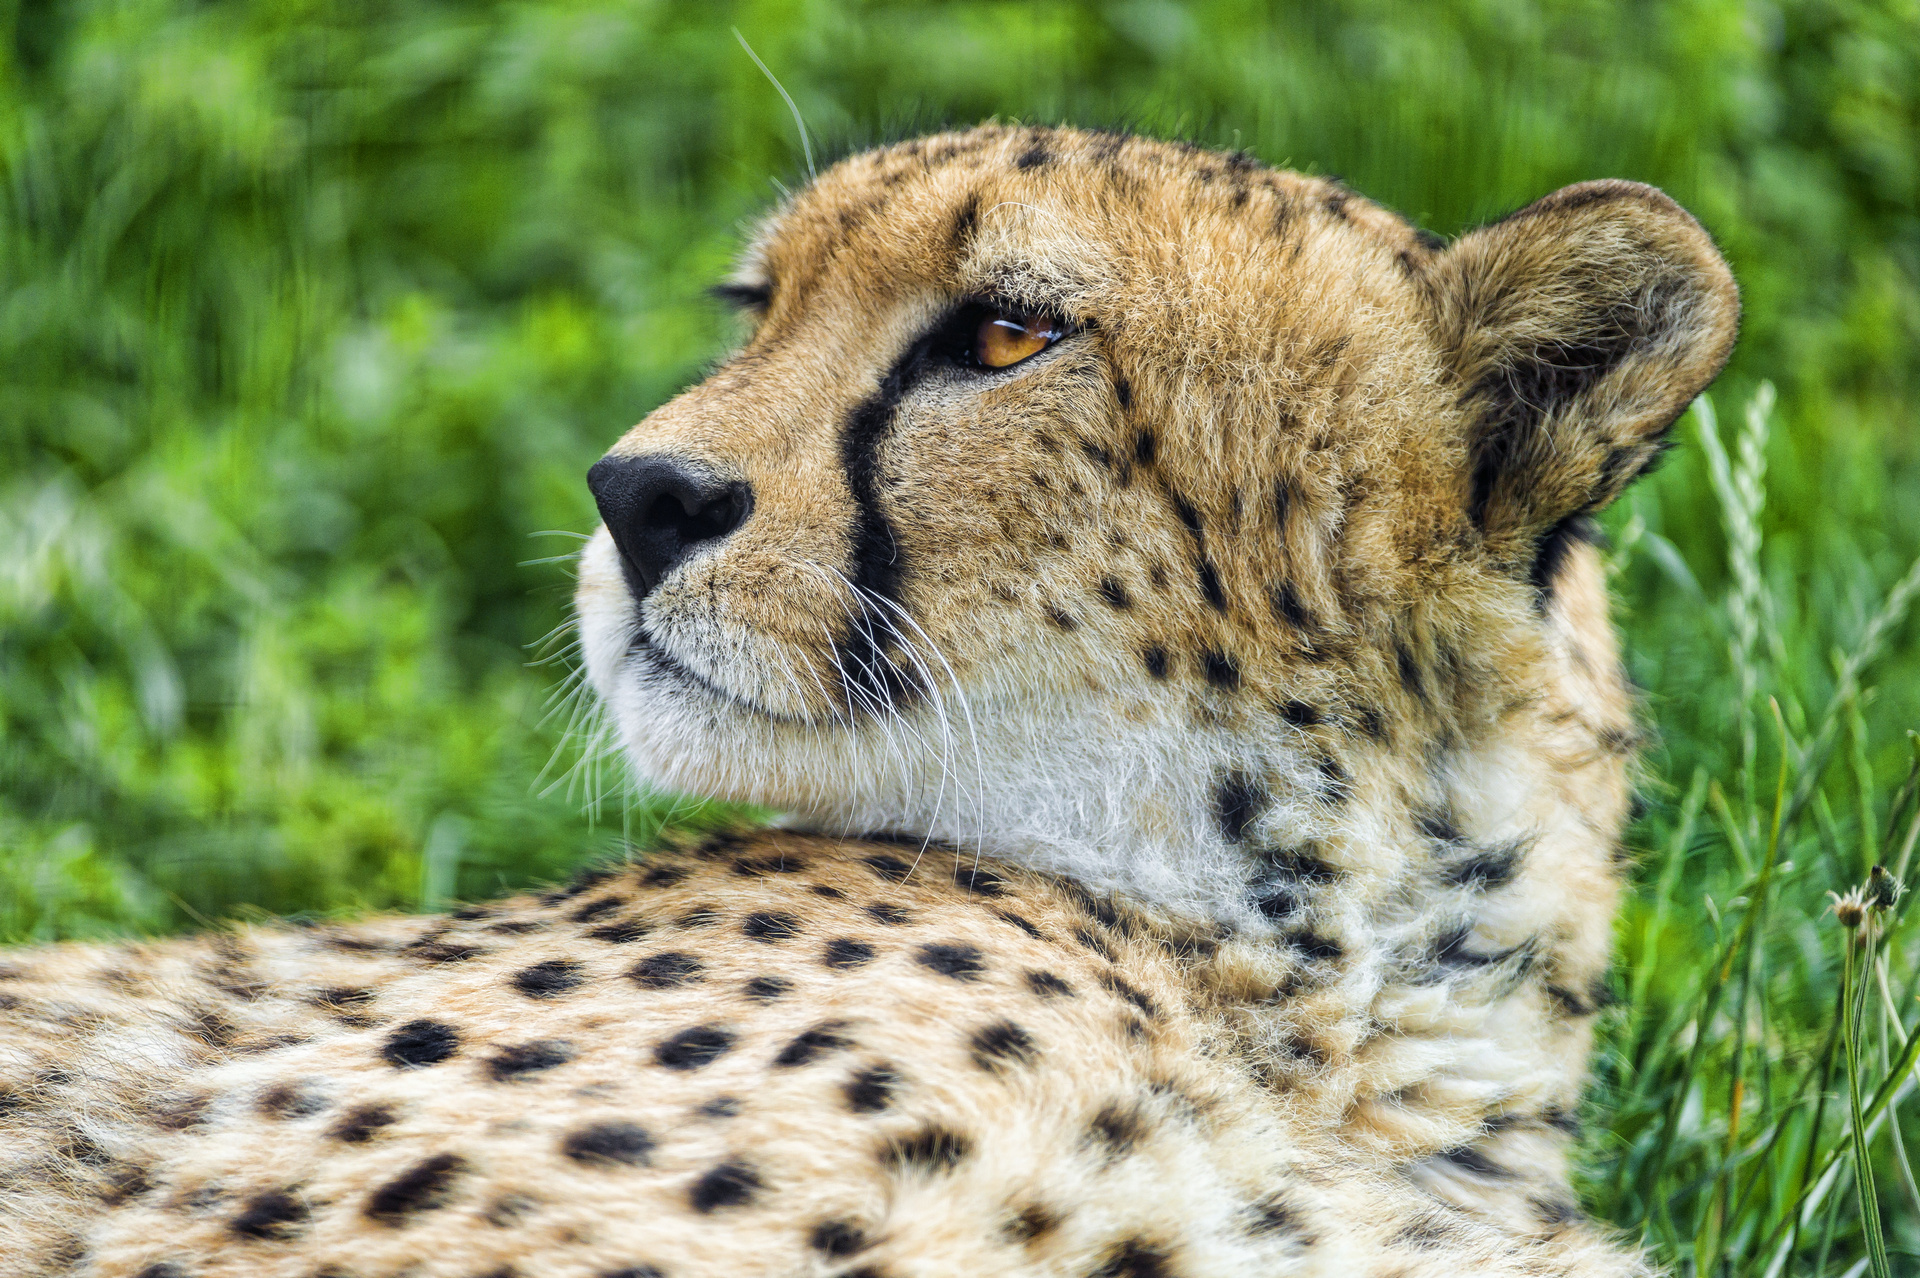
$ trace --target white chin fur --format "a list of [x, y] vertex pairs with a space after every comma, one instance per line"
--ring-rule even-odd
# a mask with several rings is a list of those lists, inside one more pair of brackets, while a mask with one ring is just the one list
[[[1210, 797], [1222, 766], [1239, 753], [1233, 743], [1176, 722], [1171, 709], [1142, 698], [1124, 715], [1102, 701], [1055, 702], [1025, 690], [969, 690], [966, 705], [955, 695], [926, 701], [889, 720], [864, 719], [851, 726], [781, 721], [756, 713], [686, 680], [630, 648], [636, 617], [610, 537], [601, 529], [582, 553], [577, 606], [588, 678], [607, 706], [630, 764], [645, 786], [777, 809], [790, 815], [787, 824], [834, 834], [889, 833], [925, 838], [1075, 877], [1095, 890], [1120, 890], [1179, 911], [1244, 924], [1259, 922], [1243, 895], [1245, 855], [1226, 846], [1215, 829]], [[1310, 804], [1279, 794], [1261, 824], [1276, 833], [1303, 836], [1316, 821]]]

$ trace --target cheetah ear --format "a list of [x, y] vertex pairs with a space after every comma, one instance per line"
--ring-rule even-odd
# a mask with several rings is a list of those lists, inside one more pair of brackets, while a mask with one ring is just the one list
[[1470, 415], [1468, 509], [1496, 561], [1516, 573], [1530, 571], [1548, 533], [1606, 505], [1659, 457], [1671, 425], [1725, 364], [1736, 334], [1740, 301], [1731, 273], [1703, 228], [1663, 192], [1646, 185], [1612, 179], [1569, 186], [1463, 238], [1432, 260], [1426, 276], [1436, 331]]

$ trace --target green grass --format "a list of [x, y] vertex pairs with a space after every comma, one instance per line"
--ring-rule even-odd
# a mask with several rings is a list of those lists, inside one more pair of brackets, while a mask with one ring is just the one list
[[[1854, 954], [1827, 906], [1883, 861], [1906, 877], [1915, 825], [1908, 729], [1920, 726], [1920, 628], [1903, 602], [1920, 534], [1920, 16], [1911, 0], [1568, 2], [1497, 0], [1132, 3], [583, 0], [537, 5], [179, 3], [0, 3], [0, 939], [174, 931], [238, 915], [413, 908], [512, 889], [711, 809], [628, 803], [603, 760], [577, 767], [537, 643], [565, 619], [568, 551], [594, 520], [581, 476], [602, 447], [725, 348], [729, 323], [704, 297], [752, 215], [804, 170], [788, 109], [732, 38], [736, 25], [782, 79], [828, 154], [927, 126], [990, 117], [1123, 124], [1331, 173], [1447, 235], [1579, 178], [1619, 175], [1658, 183], [1702, 215], [1742, 279], [1747, 319], [1711, 438], [1689, 417], [1670, 463], [1611, 512], [1619, 616], [1657, 740], [1648, 760], [1636, 890], [1620, 924], [1619, 1007], [1607, 1013], [1585, 1163], [1590, 1202], [1690, 1273], [1839, 1275], [1872, 1263], [1860, 1186], [1872, 1184], [1892, 1271], [1920, 1272], [1915, 1100], [1879, 1110], [1915, 1022], [1915, 937], [1902, 901]], [[1771, 411], [1748, 415], [1764, 379], [1779, 388]]]

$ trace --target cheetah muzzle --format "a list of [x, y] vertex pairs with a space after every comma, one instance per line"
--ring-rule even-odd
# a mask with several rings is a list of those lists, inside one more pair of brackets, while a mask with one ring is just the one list
[[1336, 184], [1197, 149], [1111, 134], [993, 126], [890, 146], [839, 163], [769, 216], [723, 289], [751, 332], [725, 364], [622, 437], [589, 477], [605, 523], [581, 555], [577, 605], [587, 672], [643, 782], [781, 810], [780, 828], [708, 838], [591, 871], [560, 890], [420, 917], [14, 952], [0, 977], [0, 1275], [538, 1278], [1370, 1275], [1637, 1275], [1648, 1269], [1577, 1212], [1566, 1167], [1606, 967], [1636, 729], [1610, 626], [1592, 516], [1659, 457], [1672, 423], [1723, 364], [1738, 323], [1735, 284], [1702, 228], [1657, 190], [1621, 181], [1574, 185], [1447, 246]]

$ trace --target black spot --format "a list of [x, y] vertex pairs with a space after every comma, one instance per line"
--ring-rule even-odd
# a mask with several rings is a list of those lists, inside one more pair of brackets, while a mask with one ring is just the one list
[[705, 1173], [694, 1182], [689, 1194], [691, 1205], [698, 1213], [707, 1214], [719, 1209], [750, 1205], [763, 1186], [760, 1176], [751, 1166], [739, 1161], [729, 1161]]
[[842, 1257], [855, 1254], [869, 1246], [870, 1242], [865, 1232], [851, 1221], [835, 1219], [820, 1222], [810, 1233], [809, 1242], [812, 1248], [830, 1257]]
[[742, 925], [742, 933], [749, 938], [766, 943], [774, 943], [788, 939], [798, 934], [800, 928], [798, 919], [793, 915], [780, 912], [757, 912], [747, 916]]
[[1351, 780], [1341, 763], [1331, 756], [1322, 756], [1316, 760], [1322, 779], [1322, 795], [1329, 803], [1340, 804], [1346, 802], [1351, 796]]
[[534, 1198], [521, 1194], [506, 1194], [494, 1200], [486, 1209], [482, 1218], [497, 1228], [510, 1228], [535, 1212], [541, 1204]]
[[904, 1173], [929, 1173], [949, 1171], [972, 1153], [972, 1143], [967, 1137], [948, 1128], [928, 1124], [905, 1136], [890, 1141], [882, 1152], [882, 1162], [891, 1170]]
[[1557, 984], [1550, 983], [1544, 988], [1547, 995], [1566, 1013], [1574, 1017], [1590, 1016], [1613, 1005], [1617, 1000], [1606, 977], [1599, 977], [1594, 980], [1584, 994]]
[[1474, 849], [1467, 858], [1446, 866], [1443, 872], [1443, 879], [1451, 885], [1479, 890], [1486, 890], [1503, 886], [1511, 880], [1516, 872], [1523, 845], [1517, 841], [1491, 847]]
[[374, 993], [371, 989], [351, 987], [332, 987], [315, 990], [310, 999], [315, 1005], [336, 1011], [360, 1008], [373, 1001]]
[[1436, 808], [1425, 808], [1416, 812], [1415, 819], [1423, 835], [1439, 844], [1454, 844], [1464, 841], [1464, 836], [1451, 812]]
[[471, 1170], [466, 1160], [455, 1154], [442, 1153], [423, 1160], [373, 1192], [364, 1209], [364, 1214], [378, 1223], [396, 1228], [404, 1225], [413, 1214], [442, 1207], [451, 1202], [457, 1182]]
[[1131, 1152], [1146, 1133], [1139, 1110], [1135, 1107], [1124, 1107], [1118, 1104], [1109, 1104], [1101, 1109], [1088, 1124], [1087, 1140], [1108, 1159], [1121, 1157]]
[[839, 1031], [845, 1028], [845, 1022], [832, 1021], [820, 1024], [798, 1035], [783, 1048], [774, 1060], [775, 1067], [796, 1067], [810, 1063], [823, 1053], [848, 1048], [852, 1043]]
[[624, 920], [591, 929], [586, 933], [590, 938], [613, 944], [627, 944], [647, 936], [651, 930], [651, 926], [638, 920]]
[[1016, 1243], [1027, 1243], [1058, 1228], [1062, 1222], [1059, 1214], [1036, 1204], [1030, 1204], [1017, 1211], [1002, 1228], [1001, 1233], [1008, 1241]]
[[150, 1168], [137, 1164], [120, 1162], [115, 1164], [110, 1174], [108, 1184], [98, 1192], [100, 1200], [109, 1207], [118, 1207], [145, 1195], [154, 1188]]
[[1101, 982], [1109, 991], [1131, 1003], [1150, 1019], [1158, 1014], [1156, 1006], [1147, 995], [1130, 984], [1117, 974], [1111, 972], [1101, 975]]
[[1015, 161], [1016, 167], [1022, 171], [1046, 166], [1053, 162], [1053, 157], [1044, 145], [1036, 142], [1023, 152]]
[[1122, 583], [1112, 576], [1102, 577], [1098, 587], [1098, 591], [1102, 599], [1113, 608], [1123, 610], [1129, 608], [1132, 602]]
[[935, 972], [958, 980], [969, 981], [977, 980], [985, 971], [980, 950], [972, 945], [936, 943], [922, 946], [915, 955], [916, 961]]
[[627, 976], [644, 989], [658, 990], [677, 987], [700, 979], [705, 969], [694, 957], [683, 952], [669, 951], [648, 956], [628, 971]]
[[742, 1102], [735, 1096], [719, 1096], [701, 1105], [698, 1112], [704, 1117], [720, 1119], [735, 1117], [741, 1112]]
[[309, 1208], [305, 1202], [287, 1190], [275, 1189], [259, 1193], [250, 1198], [242, 1212], [231, 1221], [228, 1229], [237, 1236], [257, 1240], [287, 1241], [297, 1236], [309, 1220]]
[[812, 884], [809, 890], [816, 895], [831, 899], [845, 899], [845, 894], [840, 890], [824, 884]]
[[822, 961], [827, 967], [835, 969], [848, 969], [858, 967], [872, 961], [877, 952], [873, 945], [859, 940], [847, 938], [836, 938], [828, 942]]
[[[1134, 448], [1134, 456], [1137, 463], [1142, 466], [1151, 465], [1155, 460], [1157, 453], [1157, 439], [1155, 433], [1150, 429], [1140, 431], [1136, 438]], [[1123, 401], [1123, 409], [1130, 401], [1130, 394], [1127, 401]], [[1122, 382], [1117, 384], [1117, 388], [1126, 384]]]
[[1295, 700], [1290, 700], [1278, 705], [1278, 712], [1284, 721], [1297, 728], [1311, 727], [1322, 722], [1322, 716], [1318, 709], [1308, 704]]
[[401, 948], [400, 953], [409, 957], [436, 964], [466, 961], [485, 952], [478, 947], [446, 941], [438, 933], [427, 933]]
[[676, 926], [687, 929], [694, 929], [711, 926], [719, 921], [720, 915], [711, 905], [699, 905], [674, 920]]
[[913, 866], [893, 856], [881, 854], [863, 858], [863, 862], [880, 878], [897, 883], [906, 881], [912, 871]]
[[1303, 896], [1292, 884], [1283, 882], [1264, 882], [1254, 885], [1250, 898], [1255, 909], [1265, 917], [1277, 921], [1283, 920], [1301, 908], [1305, 902]]
[[1424, 678], [1412, 652], [1403, 644], [1395, 644], [1396, 665], [1399, 678], [1406, 691], [1417, 700], [1424, 701], [1426, 697]]
[[989, 897], [998, 897], [1005, 894], [1005, 883], [1001, 877], [979, 866], [962, 863], [956, 865], [953, 872], [954, 884], [967, 892]]
[[1163, 1249], [1137, 1238], [1125, 1241], [1106, 1255], [1099, 1267], [1090, 1272], [1089, 1278], [1175, 1278], [1168, 1264], [1168, 1253]]
[[541, 999], [553, 998], [578, 988], [586, 980], [582, 973], [582, 965], [573, 961], [556, 959], [537, 963], [513, 975], [510, 982], [523, 994], [530, 998]]
[[865, 907], [865, 912], [880, 923], [892, 926], [904, 925], [909, 922], [911, 917], [907, 911], [897, 906], [885, 903], [874, 903]]
[[1458, 1235], [1458, 1226], [1451, 1220], [1437, 1213], [1410, 1221], [1390, 1239], [1392, 1244], [1422, 1250], [1429, 1250], [1444, 1244]]
[[158, 1262], [145, 1267], [134, 1278], [191, 1278], [189, 1272], [180, 1266], [170, 1262]]
[[712, 1025], [702, 1025], [683, 1030], [658, 1044], [653, 1055], [656, 1063], [669, 1069], [688, 1071], [704, 1067], [731, 1049], [735, 1037], [732, 1032]]
[[854, 1112], [869, 1113], [879, 1112], [888, 1108], [901, 1080], [898, 1074], [886, 1066], [873, 1066], [855, 1073], [844, 1085], [843, 1090], [849, 1106]]
[[1158, 645], [1151, 645], [1143, 650], [1143, 661], [1148, 672], [1154, 679], [1164, 679], [1168, 672], [1168, 656], [1166, 650]]
[[260, 1096], [257, 1102], [258, 1111], [266, 1116], [282, 1119], [294, 1119], [311, 1116], [328, 1108], [330, 1102], [317, 1090], [309, 1086], [295, 1083], [280, 1083], [268, 1087]]
[[1308, 931], [1288, 933], [1285, 942], [1308, 960], [1321, 961], [1333, 961], [1343, 957], [1345, 951], [1339, 941]]
[[1304, 1223], [1299, 1210], [1275, 1193], [1249, 1205], [1246, 1230], [1249, 1235], [1259, 1237], [1282, 1233], [1300, 1235], [1303, 1242], [1311, 1244], [1312, 1238], [1304, 1234]]
[[1552, 1200], [1535, 1197], [1529, 1197], [1529, 1205], [1537, 1219], [1543, 1224], [1550, 1226], [1562, 1226], [1582, 1218], [1582, 1213], [1572, 1203], [1561, 1200]]
[[445, 1061], [459, 1049], [460, 1037], [457, 1030], [451, 1025], [427, 1019], [415, 1019], [399, 1027], [389, 1035], [381, 1051], [383, 1058], [396, 1068], [413, 1068], [430, 1066]]
[[1203, 527], [1197, 511], [1183, 496], [1177, 493], [1170, 493], [1170, 500], [1178, 520], [1187, 533], [1198, 542], [1204, 535]]
[[1070, 632], [1077, 628], [1078, 623], [1076, 619], [1055, 605], [1050, 603], [1044, 609], [1049, 621], [1061, 630]]
[[1571, 1136], [1577, 1137], [1580, 1133], [1580, 1122], [1576, 1113], [1554, 1105], [1542, 1112], [1542, 1120], [1550, 1127]]
[[485, 1063], [493, 1081], [505, 1081], [554, 1068], [569, 1062], [575, 1058], [576, 1053], [572, 1044], [564, 1040], [546, 1039], [504, 1046]]
[[1040, 970], [1031, 970], [1025, 973], [1026, 983], [1032, 992], [1043, 998], [1064, 997], [1072, 997], [1074, 993], [1070, 985], [1064, 980], [1050, 971]]
[[1263, 785], [1247, 773], [1236, 769], [1228, 772], [1216, 785], [1214, 797], [1214, 813], [1217, 826], [1225, 839], [1231, 842], [1241, 841], [1270, 798]]
[[569, 917], [576, 922], [588, 922], [620, 908], [625, 902], [624, 898], [617, 896], [609, 896], [586, 903], [574, 910]]
[[793, 986], [792, 982], [784, 978], [769, 976], [761, 976], [749, 980], [743, 988], [747, 996], [755, 1001], [766, 1002], [776, 1000], [791, 992]]
[[666, 1273], [655, 1265], [643, 1264], [600, 1273], [595, 1278], [666, 1278]]
[[1038, 1058], [1038, 1049], [1030, 1033], [1015, 1023], [1008, 1021], [1000, 1021], [976, 1031], [969, 1040], [973, 1060], [980, 1068], [995, 1073], [1007, 1064], [1030, 1065]]
[[1472, 924], [1459, 924], [1436, 938], [1433, 947], [1433, 960], [1444, 966], [1456, 967], [1487, 966], [1500, 962], [1513, 951], [1490, 954], [1482, 954], [1471, 951], [1466, 948], [1472, 932]]
[[609, 1121], [581, 1128], [567, 1134], [561, 1144], [561, 1153], [582, 1165], [604, 1168], [648, 1166], [657, 1141], [645, 1128], [631, 1122]]
[[1199, 587], [1204, 599], [1217, 611], [1226, 612], [1227, 604], [1215, 567], [1211, 561], [1203, 558], [1199, 562], [1196, 569]]
[[1440, 1152], [1437, 1156], [1473, 1174], [1493, 1179], [1503, 1179], [1511, 1177], [1513, 1173], [1505, 1167], [1491, 1161], [1484, 1153], [1472, 1146], [1462, 1146]]
[[651, 869], [639, 880], [644, 887], [660, 889], [674, 886], [685, 880], [690, 875], [690, 868], [680, 865], [661, 865]]
[[356, 1107], [342, 1115], [328, 1133], [334, 1139], [353, 1145], [368, 1142], [379, 1130], [392, 1125], [398, 1121], [397, 1115], [391, 1106], [383, 1103], [373, 1103]]
[[1378, 741], [1384, 739], [1386, 732], [1385, 723], [1379, 711], [1373, 707], [1361, 706], [1355, 709], [1354, 714], [1364, 734], [1371, 740]]
[[1114, 957], [1112, 949], [1105, 939], [1086, 928], [1077, 928], [1072, 934], [1074, 939], [1085, 948], [1111, 961]]
[[1215, 687], [1230, 691], [1239, 688], [1241, 675], [1237, 665], [1230, 656], [1217, 650], [1209, 649], [1203, 655], [1203, 667], [1207, 681]]
[[1329, 883], [1339, 877], [1339, 871], [1319, 856], [1313, 844], [1303, 846], [1269, 849], [1261, 853], [1263, 861], [1278, 874], [1291, 880], [1317, 884]]
[[1044, 936], [1037, 927], [1022, 915], [1006, 910], [996, 910], [995, 913], [998, 918], [1016, 927], [1033, 939], [1044, 940]]
[[1541, 538], [1537, 546], [1529, 580], [1535, 592], [1536, 605], [1544, 611], [1550, 600], [1561, 570], [1576, 547], [1582, 544], [1596, 544], [1603, 538], [1598, 524], [1587, 514], [1577, 513], [1558, 521]]
[[[947, 234], [948, 243], [955, 257], [963, 256], [970, 246], [976, 231], [979, 213], [979, 200], [977, 195], [971, 193], [956, 212]], [[890, 416], [893, 404], [885, 403], [886, 414]], [[893, 397], [897, 400], [898, 390]]]
[[807, 867], [804, 861], [783, 854], [777, 857], [771, 856], [754, 858], [742, 857], [735, 860], [732, 867], [734, 873], [743, 877], [762, 877], [775, 874], [803, 872]]
[[1301, 600], [1296, 585], [1290, 581], [1282, 581], [1271, 589], [1271, 596], [1273, 609], [1277, 618], [1296, 629], [1312, 630], [1317, 628], [1317, 622], [1312, 613]]

